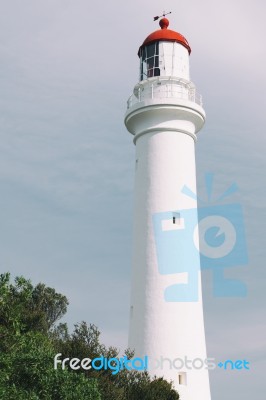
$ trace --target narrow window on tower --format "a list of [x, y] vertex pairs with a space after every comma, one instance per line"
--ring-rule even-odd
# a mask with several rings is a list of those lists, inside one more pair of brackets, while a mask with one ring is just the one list
[[175, 224], [180, 225], [180, 221], [181, 221], [180, 217], [180, 213], [178, 212], [174, 212], [173, 215], [173, 224]]
[[180, 372], [178, 375], [178, 381], [179, 385], [187, 385], [187, 376], [186, 372]]

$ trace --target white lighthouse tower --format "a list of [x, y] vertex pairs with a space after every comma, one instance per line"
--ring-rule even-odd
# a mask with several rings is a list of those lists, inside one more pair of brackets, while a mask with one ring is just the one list
[[195, 86], [190, 79], [189, 64], [190, 47], [187, 41], [181, 34], [168, 29], [169, 21], [165, 17], [160, 20], [160, 29], [150, 34], [139, 48], [140, 68], [140, 77], [129, 100], [125, 120], [125, 124], [129, 132], [135, 136], [133, 140], [136, 147], [133, 262], [130, 319], [129, 347], [134, 350], [137, 357], [149, 356], [149, 373], [172, 381], [182, 400], [210, 400], [209, 376], [205, 362], [206, 358], [206, 351], [202, 299], [199, 252], [192, 249], [198, 248], [197, 207], [195, 198], [187, 196], [184, 192], [185, 187], [196, 195], [195, 145], [197, 134], [205, 123], [205, 114], [200, 96], [196, 92]]

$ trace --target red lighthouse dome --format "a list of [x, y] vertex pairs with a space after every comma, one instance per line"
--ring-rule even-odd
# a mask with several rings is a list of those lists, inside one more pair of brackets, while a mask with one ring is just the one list
[[188, 42], [184, 36], [177, 32], [168, 29], [169, 24], [169, 20], [166, 18], [162, 18], [159, 23], [161, 29], [158, 30], [152, 33], [145, 39], [143, 43], [140, 47], [138, 53], [139, 57], [141, 54], [141, 50], [142, 50], [144, 46], [146, 46], [155, 42], [163, 41], [176, 42], [182, 45], [188, 50], [189, 54], [191, 53], [191, 49]]
[[161, 28], [148, 36], [140, 47], [138, 53], [140, 60], [140, 81], [160, 76], [160, 77], [173, 76], [180, 78], [183, 78], [189, 81], [189, 56], [191, 52], [191, 49], [188, 42], [183, 35], [168, 28], [169, 24], [169, 20], [165, 17], [160, 20], [159, 24]]

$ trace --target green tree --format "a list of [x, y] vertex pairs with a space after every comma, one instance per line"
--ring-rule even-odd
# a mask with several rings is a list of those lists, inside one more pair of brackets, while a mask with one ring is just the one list
[[[75, 325], [73, 332], [69, 333], [67, 324], [55, 324], [66, 313], [68, 302], [66, 297], [40, 283], [34, 287], [31, 282], [23, 277], [16, 277], [13, 284], [10, 280], [10, 273], [0, 275], [0, 400], [128, 400], [179, 400], [179, 394], [173, 390], [172, 384], [160, 378], [151, 378], [147, 372], [129, 371], [125, 369], [114, 375], [110, 369], [97, 371], [93, 370], [86, 371], [80, 370], [73, 371], [67, 368], [54, 370], [54, 356], [58, 353], [62, 354], [61, 358], [97, 358], [101, 356], [108, 358], [119, 358], [119, 351], [113, 347], [106, 347], [100, 340], [100, 332], [95, 325], [84, 322]], [[125, 356], [130, 359], [135, 355], [131, 350], [125, 350]]]
[[24, 400], [28, 399], [49, 400], [79, 400], [83, 399], [96, 400], [101, 400], [97, 386], [97, 381], [92, 379], [88, 379], [82, 374], [77, 374], [68, 370], [53, 370], [54, 349], [48, 337], [41, 333], [31, 332], [25, 334], [19, 336], [8, 353], [2, 353], [0, 356], [0, 399], [13, 400]]
[[[172, 384], [161, 378], [151, 378], [147, 372], [129, 371], [125, 369], [114, 376], [111, 370], [89, 371], [82, 372], [80, 369], [77, 373], [83, 373], [89, 377], [93, 377], [98, 380], [100, 392], [103, 400], [178, 400], [180, 395], [173, 389]], [[96, 326], [92, 324], [88, 324], [84, 321], [79, 324], [76, 324], [73, 333], [69, 334], [66, 325], [59, 325], [53, 332], [53, 338], [56, 344], [57, 352], [62, 354], [62, 359], [67, 357], [72, 358], [76, 357], [82, 359], [88, 357], [92, 359], [102, 356], [106, 358], [120, 358], [118, 349], [104, 346], [100, 341], [100, 332]], [[134, 358], [134, 352], [126, 349], [125, 356], [129, 359]]]
[[0, 279], [0, 395], [0, 400], [79, 400], [83, 399], [96, 400], [101, 399], [97, 386], [97, 379], [87, 379], [84, 375], [67, 370], [54, 370], [53, 363], [55, 352], [55, 346], [50, 337], [49, 331], [58, 319], [66, 312], [67, 302], [66, 297], [56, 293], [54, 289], [48, 288], [41, 284], [33, 287], [30, 281], [26, 280], [22, 277], [15, 278], [14, 284], [10, 283], [10, 274], [1, 274]]
[[35, 331], [47, 333], [62, 316], [66, 313], [67, 309], [68, 301], [66, 297], [56, 292], [54, 289], [47, 287], [41, 283], [34, 287], [29, 280], [22, 277], [16, 277], [13, 285], [10, 281], [10, 273], [0, 274], [0, 338], [3, 339], [6, 335], [24, 333], [30, 331]]

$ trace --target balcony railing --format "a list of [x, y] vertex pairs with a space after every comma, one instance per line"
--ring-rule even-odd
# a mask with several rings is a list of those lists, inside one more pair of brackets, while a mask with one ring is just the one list
[[127, 108], [129, 109], [134, 105], [143, 101], [151, 99], [182, 99], [191, 101], [198, 104], [202, 107], [202, 97], [196, 90], [193, 84], [189, 83], [175, 82], [167, 83], [167, 81], [157, 81], [150, 83], [140, 84], [135, 87], [134, 92], [130, 97], [127, 102]]

